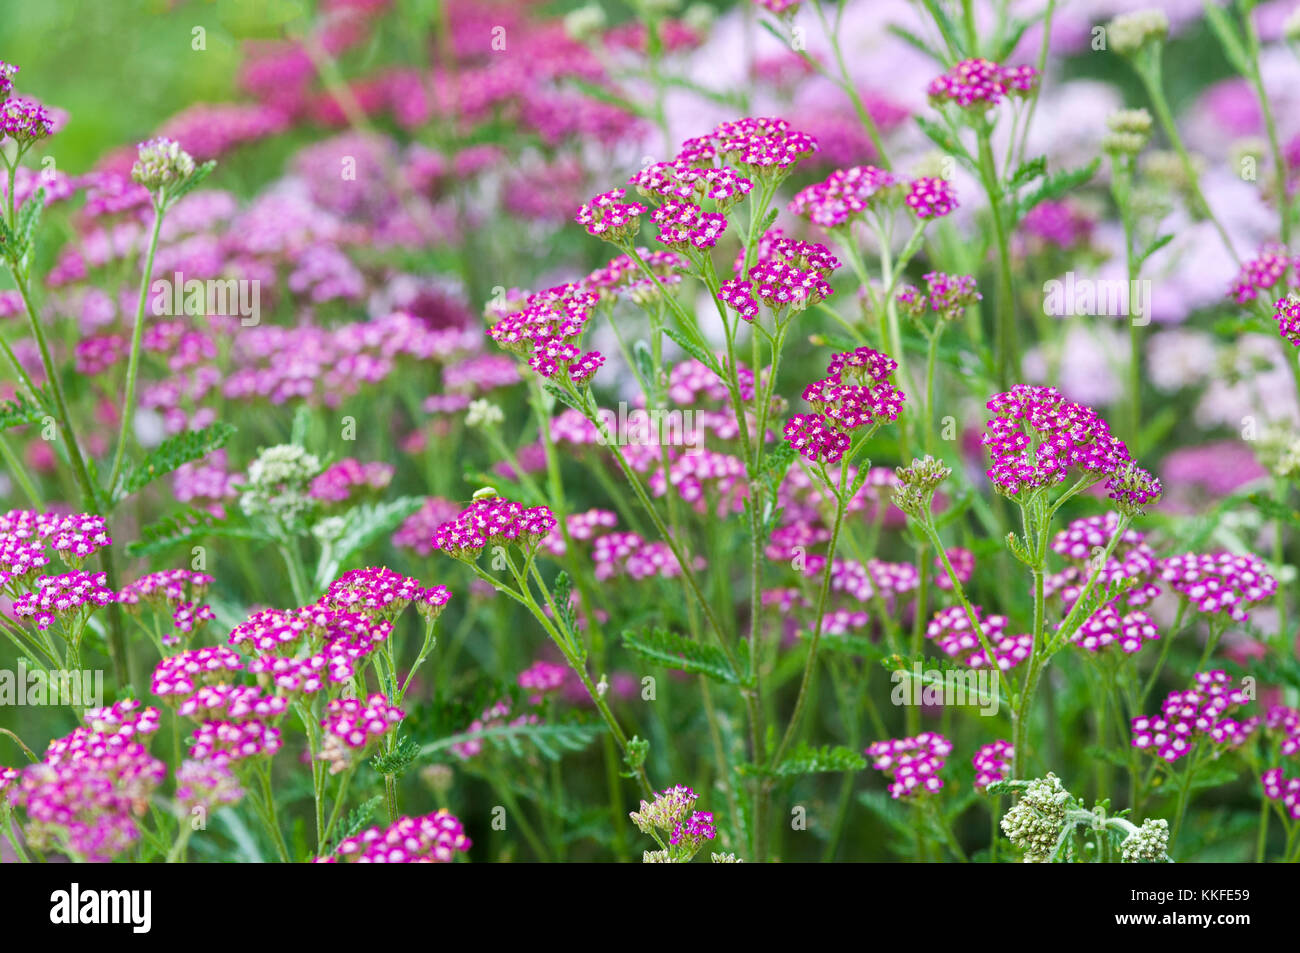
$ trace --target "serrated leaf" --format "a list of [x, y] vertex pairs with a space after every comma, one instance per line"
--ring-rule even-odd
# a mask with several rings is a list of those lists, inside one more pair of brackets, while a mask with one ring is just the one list
[[1013, 191], [1028, 184], [1033, 181], [1046, 175], [1046, 169], [1047, 161], [1046, 156], [1039, 156], [1020, 165], [1013, 174], [1007, 184], [1007, 189]]
[[0, 432], [17, 427], [38, 423], [47, 415], [47, 411], [38, 403], [34, 403], [23, 394], [19, 393], [11, 400], [0, 400]]
[[419, 754], [426, 757], [450, 750], [453, 746], [480, 739], [495, 747], [504, 748], [517, 755], [522, 755], [528, 745], [550, 760], [559, 760], [563, 753], [583, 750], [597, 738], [604, 729], [600, 726], [574, 723], [547, 723], [500, 724], [473, 731], [461, 732], [424, 745]]
[[127, 544], [126, 551], [130, 557], [147, 556], [166, 551], [179, 544], [201, 538], [218, 537], [223, 538], [266, 539], [264, 535], [251, 528], [230, 526], [220, 519], [205, 511], [187, 507], [152, 524], [143, 527], [139, 532], [139, 538]]
[[720, 379], [724, 378], [722, 369], [713, 355], [677, 329], [669, 327], [664, 327], [663, 332], [689, 355], [707, 367]]
[[772, 778], [786, 778], [818, 773], [854, 772], [865, 768], [868, 764], [862, 755], [847, 747], [826, 745], [819, 748], [800, 743], [780, 764], [772, 767], [762, 768], [747, 764], [738, 766], [739, 773], [746, 776], [760, 776]]
[[165, 197], [169, 208], [174, 205], [196, 188], [210, 175], [217, 165], [216, 160], [210, 160], [198, 166], [192, 174], [171, 194]]
[[1175, 236], [1171, 233], [1167, 233], [1153, 240], [1142, 253], [1138, 256], [1136, 264], [1138, 269], [1142, 267], [1150, 257], [1170, 243]]
[[569, 393], [550, 380], [544, 380], [542, 383], [543, 390], [565, 405], [577, 411], [585, 416], [586, 410]]
[[371, 764], [376, 772], [387, 777], [401, 777], [421, 753], [421, 746], [408, 736], [399, 739], [393, 752], [379, 754], [371, 759]]
[[137, 463], [128, 465], [111, 491], [111, 501], [115, 504], [137, 492], [157, 478], [172, 472], [182, 465], [201, 459], [209, 453], [223, 446], [236, 431], [235, 427], [222, 421], [197, 431], [188, 431], [166, 439]]
[[315, 582], [318, 590], [327, 586], [351, 557], [393, 531], [408, 517], [420, 509], [424, 501], [421, 497], [407, 496], [393, 500], [372, 504], [362, 504], [350, 509], [344, 517], [345, 525], [339, 537], [322, 554], [322, 559], [317, 568]]
[[335, 836], [333, 843], [338, 843], [356, 835], [361, 831], [375, 814], [384, 801], [383, 795], [376, 795], [349, 812]]
[[1057, 199], [1073, 189], [1086, 183], [1091, 180], [1100, 164], [1100, 158], [1096, 158], [1085, 166], [1075, 169], [1062, 171], [1048, 175], [1045, 181], [1036, 189], [1017, 203], [1017, 221], [1041, 202]]
[[642, 633], [624, 631], [622, 638], [625, 647], [647, 659], [667, 667], [701, 675], [726, 684], [739, 684], [741, 679], [722, 650], [715, 646], [696, 642], [687, 637], [657, 627]]
[[44, 208], [45, 200], [45, 190], [43, 186], [37, 189], [35, 193], [26, 200], [17, 212], [16, 221], [16, 227], [13, 256], [18, 260], [30, 249], [34, 238], [36, 228]]
[[915, 120], [918, 126], [925, 135], [947, 154], [967, 156], [968, 152], [948, 128], [923, 116], [915, 116]]

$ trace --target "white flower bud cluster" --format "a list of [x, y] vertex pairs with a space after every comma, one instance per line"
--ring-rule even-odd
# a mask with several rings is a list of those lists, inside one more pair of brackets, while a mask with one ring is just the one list
[[321, 471], [321, 464], [317, 457], [295, 444], [284, 444], [263, 449], [256, 460], [249, 466], [246, 488], [240, 499], [241, 510], [249, 517], [273, 516], [286, 525], [294, 524], [316, 504], [307, 494], [309, 481]]
[[1141, 827], [1130, 834], [1121, 845], [1121, 858], [1123, 863], [1162, 862], [1167, 859], [1167, 850], [1170, 834], [1167, 821], [1163, 819], [1148, 819], [1143, 821]]
[[1169, 30], [1169, 22], [1165, 13], [1158, 9], [1148, 9], [1120, 15], [1114, 18], [1107, 27], [1107, 36], [1111, 49], [1120, 54], [1128, 56], [1138, 52], [1149, 43], [1161, 42], [1167, 37]]
[[1031, 781], [1016, 804], [1011, 807], [1001, 820], [1001, 828], [1015, 846], [1023, 850], [1025, 862], [1045, 862], [1049, 860], [1058, 840], [1066, 817], [1067, 805], [1072, 797], [1054, 774], [1049, 773], [1045, 778]]

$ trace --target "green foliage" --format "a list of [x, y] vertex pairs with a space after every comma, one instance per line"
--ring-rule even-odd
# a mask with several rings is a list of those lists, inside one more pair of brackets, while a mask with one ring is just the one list
[[486, 727], [478, 730], [461, 732], [424, 745], [418, 754], [424, 757], [440, 755], [448, 751], [455, 745], [474, 740], [482, 740], [492, 747], [504, 750], [517, 757], [523, 757], [533, 749], [547, 760], [557, 761], [567, 752], [582, 751], [605, 731], [602, 726], [577, 723], [561, 723], [503, 724]]
[[112, 503], [118, 503], [137, 492], [159, 477], [172, 472], [182, 465], [201, 459], [213, 451], [223, 446], [236, 431], [235, 427], [227, 423], [219, 422], [197, 431], [188, 431], [166, 439], [140, 461], [124, 468], [110, 493]]
[[[0, 431], [33, 424], [40, 422], [47, 413], [43, 406], [38, 402], [33, 402], [20, 392], [11, 400], [0, 400]], [[40, 401], [42, 394], [36, 399]]]
[[379, 754], [372, 758], [370, 763], [376, 772], [387, 777], [401, 777], [422, 752], [422, 746], [408, 736], [403, 736], [398, 739], [392, 752]]
[[646, 659], [667, 667], [705, 676], [721, 683], [735, 685], [741, 683], [741, 675], [735, 671], [725, 653], [718, 647], [697, 642], [687, 637], [666, 630], [660, 627], [655, 627], [641, 632], [625, 631], [622, 637], [624, 646]]
[[855, 751], [846, 747], [829, 745], [813, 747], [801, 742], [780, 764], [769, 767], [761, 767], [749, 764], [739, 766], [740, 774], [747, 776], [755, 776], [778, 779], [795, 777], [817, 773], [855, 772], [864, 769], [867, 765], [865, 758]]
[[169, 550], [179, 545], [206, 538], [234, 538], [254, 540], [266, 540], [265, 534], [245, 526], [234, 526], [204, 510], [185, 507], [151, 524], [144, 526], [139, 532], [139, 538], [127, 544], [126, 553], [132, 557], [152, 556]]

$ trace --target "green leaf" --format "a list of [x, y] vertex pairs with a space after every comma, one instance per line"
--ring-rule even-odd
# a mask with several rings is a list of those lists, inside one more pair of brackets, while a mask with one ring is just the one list
[[1300, 511], [1284, 504], [1265, 494], [1258, 492], [1252, 492], [1246, 498], [1247, 502], [1259, 510], [1262, 515], [1269, 519], [1300, 527]]
[[346, 817], [340, 826], [330, 845], [331, 849], [340, 842], [356, 835], [362, 830], [376, 813], [384, 801], [383, 795], [376, 795], [348, 813]]
[[738, 766], [741, 774], [747, 776], [760, 776], [774, 778], [785, 778], [817, 773], [855, 772], [864, 769], [867, 765], [865, 758], [855, 751], [843, 746], [824, 746], [817, 748], [801, 743], [777, 766], [761, 768], [748, 764]]
[[1154, 254], [1173, 240], [1174, 236], [1172, 233], [1167, 233], [1153, 240], [1147, 247], [1138, 257], [1136, 264], [1138, 269]]
[[0, 431], [38, 423], [47, 415], [47, 411], [38, 403], [33, 403], [24, 394], [18, 393], [14, 399], [0, 401]]
[[371, 760], [371, 764], [376, 772], [387, 777], [401, 777], [421, 753], [421, 746], [408, 736], [399, 739], [393, 752], [378, 754]]
[[309, 405], [302, 403], [296, 407], [292, 421], [290, 442], [306, 450], [306, 441], [311, 422], [312, 411]]
[[1073, 189], [1090, 181], [1095, 174], [1100, 164], [1100, 158], [1096, 158], [1085, 166], [1075, 169], [1062, 171], [1048, 175], [1045, 181], [1029, 195], [1019, 200], [1017, 204], [1017, 221], [1041, 202], [1056, 199]]
[[198, 166], [192, 174], [172, 193], [166, 196], [166, 201], [168, 209], [174, 205], [196, 188], [210, 175], [217, 165], [216, 160], [210, 160]]
[[740, 684], [742, 678], [732, 667], [725, 653], [718, 647], [696, 642], [687, 637], [656, 627], [641, 633], [625, 631], [622, 637], [625, 647], [647, 659], [667, 667], [702, 675], [725, 684]]
[[565, 751], [572, 752], [583, 750], [597, 738], [604, 729], [600, 726], [575, 723], [551, 723], [521, 724], [501, 724], [474, 731], [461, 732], [424, 745], [419, 754], [426, 756], [439, 754], [467, 741], [481, 740], [497, 748], [503, 748], [518, 756], [522, 756], [530, 745], [551, 762], [559, 760]]
[[922, 132], [946, 153], [953, 155], [958, 155], [969, 157], [967, 150], [948, 128], [927, 118], [916, 115], [915, 120]]
[[716, 359], [711, 353], [675, 328], [664, 327], [663, 332], [689, 355], [707, 367], [720, 379], [725, 379], [723, 371]]
[[647, 386], [654, 387], [654, 381], [653, 356], [649, 345], [645, 340], [639, 339], [633, 344], [632, 353], [639, 377]]
[[1241, 76], [1249, 78], [1253, 75], [1253, 68], [1244, 43], [1234, 24], [1225, 11], [1210, 0], [1206, 0], [1203, 4], [1207, 21], [1219, 42], [1226, 59]]
[[13, 254], [16, 259], [20, 259], [31, 248], [36, 228], [44, 208], [45, 200], [45, 187], [39, 187], [34, 194], [27, 199], [18, 211], [16, 218], [15, 249]]
[[1008, 191], [1014, 191], [1046, 175], [1047, 156], [1039, 156], [1025, 162], [1016, 169], [1007, 184]]
[[345, 525], [339, 537], [324, 550], [315, 577], [316, 588], [322, 589], [332, 581], [349, 558], [393, 531], [408, 517], [420, 509], [424, 501], [421, 497], [407, 496], [374, 504], [362, 504], [350, 509], [344, 517]]
[[895, 24], [891, 24], [887, 28], [889, 32], [932, 59], [943, 67], [947, 67], [947, 62], [943, 56], [930, 49], [926, 41], [913, 32]]
[[130, 464], [120, 475], [116, 485], [111, 489], [111, 502], [117, 503], [137, 492], [157, 478], [173, 471], [185, 464], [198, 460], [224, 445], [236, 431], [235, 427], [222, 421], [200, 430], [189, 431], [166, 439], [137, 464]]
[[173, 547], [193, 540], [211, 537], [265, 540], [264, 534], [250, 528], [228, 526], [225, 522], [205, 511], [187, 507], [139, 530], [139, 538], [127, 544], [126, 551], [130, 557], [148, 556], [169, 550]]
[[542, 383], [543, 390], [565, 405], [577, 411], [585, 416], [586, 410], [565, 390], [550, 380], [543, 380]]

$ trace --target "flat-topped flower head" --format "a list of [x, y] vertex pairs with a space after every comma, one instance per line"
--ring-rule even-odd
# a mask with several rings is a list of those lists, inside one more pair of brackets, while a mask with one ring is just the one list
[[328, 702], [326, 717], [322, 720], [323, 738], [319, 759], [329, 762], [331, 775], [342, 772], [364, 751], [381, 738], [395, 730], [397, 725], [405, 716], [405, 712], [390, 703], [385, 695], [377, 693], [372, 695], [363, 703], [356, 699], [338, 698]]
[[1009, 809], [1000, 822], [1001, 829], [1015, 846], [1023, 851], [1027, 862], [1042, 862], [1048, 860], [1055, 850], [1073, 798], [1054, 774], [1048, 773], [1045, 778], [1032, 780], [1022, 792], [1019, 800]]
[[1108, 480], [1106, 486], [1109, 497], [1115, 501], [1115, 506], [1123, 515], [1134, 516], [1143, 514], [1146, 506], [1158, 503], [1163, 493], [1162, 486], [1159, 480], [1130, 460], [1122, 465]]
[[899, 509], [910, 516], [922, 518], [930, 512], [934, 495], [938, 488], [951, 474], [951, 468], [927, 454], [924, 458], [914, 459], [909, 466], [900, 468], [895, 471], [898, 483], [894, 491], [894, 502]]
[[387, 619], [394, 618], [413, 602], [422, 615], [436, 617], [450, 600], [450, 592], [443, 586], [425, 587], [417, 578], [404, 576], [384, 567], [349, 570], [333, 582], [318, 602], [340, 611], [372, 613]]
[[974, 788], [982, 790], [994, 782], [1004, 780], [1009, 776], [1014, 750], [1010, 742], [1003, 740], [997, 740], [980, 747], [971, 759], [976, 773]]
[[106, 606], [115, 601], [115, 593], [106, 586], [106, 572], [93, 573], [82, 570], [74, 570], [61, 575], [37, 577], [33, 591], [24, 594], [13, 602], [13, 614], [19, 618], [30, 618], [40, 630], [46, 630], [57, 618], [74, 627], [83, 623], [96, 608]]
[[55, 120], [45, 106], [33, 100], [18, 98], [11, 98], [0, 101], [0, 141], [10, 137], [22, 149], [53, 134], [55, 127]]
[[991, 465], [986, 474], [999, 492], [1009, 496], [1062, 483], [1069, 478], [1099, 480], [1115, 475], [1130, 458], [1124, 443], [1112, 435], [1106, 422], [1091, 408], [1065, 398], [1054, 388], [1019, 385], [1008, 392], [994, 395], [986, 405], [995, 414], [980, 441], [989, 451]]
[[932, 103], [953, 103], [964, 109], [986, 109], [996, 106], [1009, 96], [1024, 97], [1034, 93], [1040, 80], [1038, 70], [1031, 66], [1005, 67], [986, 59], [975, 58], [961, 61], [932, 81], [926, 91]]
[[[780, 180], [790, 173], [798, 162], [820, 150], [817, 141], [813, 136], [793, 129], [785, 119], [761, 117], [736, 120], [722, 123], [714, 129], [711, 138], [718, 156], [739, 167], [749, 178], [762, 178], [768, 181]], [[689, 143], [684, 145], [680, 158], [698, 153]]]
[[472, 845], [460, 821], [445, 809], [417, 818], [402, 817], [387, 827], [373, 827], [340, 842], [334, 853], [316, 861], [324, 863], [451, 863], [457, 854], [467, 852]]
[[788, 211], [826, 229], [838, 228], [864, 216], [869, 211], [884, 207], [901, 194], [904, 181], [891, 172], [868, 165], [834, 171], [823, 181], [807, 187], [798, 193], [788, 205]]
[[1279, 333], [1282, 338], [1296, 347], [1300, 347], [1300, 299], [1289, 296], [1277, 302], [1274, 316], [1278, 323]]
[[233, 673], [241, 671], [244, 667], [243, 657], [225, 645], [188, 650], [162, 659], [154, 669], [151, 682], [152, 693], [162, 698], [190, 696], [203, 684], [213, 684], [229, 680]]
[[1268, 572], [1264, 562], [1252, 554], [1235, 555], [1230, 553], [1204, 554], [1187, 553], [1168, 557], [1158, 561], [1159, 576], [1199, 611], [1208, 615], [1222, 614], [1239, 623], [1249, 618], [1248, 607], [1270, 600], [1277, 591], [1278, 580]]
[[200, 809], [206, 814], [219, 808], [233, 806], [241, 801], [245, 792], [227, 763], [219, 761], [201, 761], [186, 760], [177, 768], [175, 776], [176, 786], [174, 797], [183, 823], [187, 823], [196, 810]]
[[896, 295], [896, 299], [903, 311], [915, 320], [920, 321], [930, 315], [944, 321], [957, 320], [968, 307], [981, 300], [982, 296], [976, 289], [974, 276], [955, 276], [937, 272], [930, 272], [922, 276], [927, 285], [925, 293], [910, 285], [904, 286]]
[[932, 732], [924, 732], [916, 736], [872, 742], [864, 752], [874, 768], [882, 772], [890, 779], [889, 791], [892, 798], [899, 799], [937, 793], [945, 784], [938, 774], [952, 750], [952, 744], [942, 735]]
[[1140, 716], [1132, 719], [1132, 747], [1150, 752], [1169, 762], [1174, 762], [1190, 753], [1199, 742], [1229, 748], [1238, 746], [1254, 731], [1259, 719], [1242, 722], [1226, 716], [1253, 700], [1253, 694], [1234, 686], [1233, 680], [1223, 669], [1196, 673], [1193, 687], [1185, 691], [1169, 693], [1158, 716]]
[[796, 414], [788, 420], [783, 431], [786, 440], [806, 458], [814, 462], [836, 463], [852, 444], [852, 432], [897, 420], [906, 396], [887, 379], [897, 367], [897, 362], [887, 355], [866, 347], [861, 347], [853, 351], [834, 354], [828, 366], [828, 376], [805, 387], [803, 398], [814, 408], [812, 414]]
[[952, 184], [947, 179], [934, 177], [920, 177], [912, 181], [904, 201], [918, 219], [923, 220], [946, 216], [959, 206]]
[[581, 206], [575, 216], [575, 221], [585, 226], [589, 234], [615, 244], [625, 244], [634, 237], [639, 227], [639, 216], [648, 210], [640, 203], [622, 201], [626, 194], [626, 190], [617, 188], [597, 195]]
[[[1242, 264], [1227, 293], [1237, 304], [1246, 305], [1260, 299], [1268, 300], [1277, 297], [1278, 292], [1287, 288], [1291, 275], [1300, 275], [1300, 264], [1278, 243], [1263, 246], [1256, 258], [1247, 261]], [[1278, 301], [1277, 306], [1281, 307], [1283, 299]]]
[[566, 377], [576, 385], [586, 383], [604, 362], [604, 356], [598, 351], [583, 353], [577, 343], [601, 294], [572, 283], [546, 289], [528, 296], [524, 309], [507, 314], [490, 327], [487, 334], [504, 350], [528, 359], [528, 365], [545, 378]]
[[1136, 155], [1149, 143], [1153, 122], [1150, 113], [1144, 109], [1125, 109], [1113, 112], [1107, 118], [1108, 134], [1102, 138], [1102, 151], [1118, 155]]
[[477, 498], [453, 520], [442, 524], [434, 533], [434, 547], [456, 558], [473, 561], [486, 546], [513, 545], [527, 551], [538, 545], [558, 525], [553, 512], [545, 506], [526, 508], [521, 504], [494, 495]]

